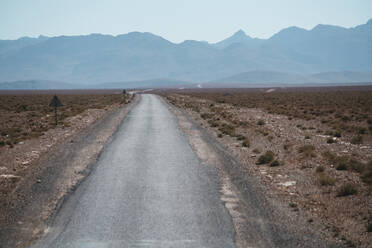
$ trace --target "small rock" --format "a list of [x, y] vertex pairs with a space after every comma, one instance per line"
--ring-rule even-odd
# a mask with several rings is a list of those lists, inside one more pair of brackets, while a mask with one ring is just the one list
[[267, 175], [267, 171], [263, 169], [258, 170], [260, 171], [260, 173], [265, 175], [266, 173]]
[[286, 187], [292, 186], [296, 184], [296, 181], [288, 181], [286, 182], [280, 183], [278, 184]]

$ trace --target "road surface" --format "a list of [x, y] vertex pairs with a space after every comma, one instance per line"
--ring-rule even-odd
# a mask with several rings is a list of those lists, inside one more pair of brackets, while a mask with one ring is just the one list
[[202, 164], [188, 143], [187, 139], [179, 129], [176, 118], [159, 98], [153, 95], [142, 95], [139, 104], [129, 113], [110, 143], [106, 146], [93, 171], [88, 177], [65, 202], [55, 217], [45, 237], [32, 247], [59, 247], [68, 248], [77, 247], [81, 248], [152, 247], [234, 247], [234, 229], [231, 218], [220, 197], [217, 171], [213, 167]]

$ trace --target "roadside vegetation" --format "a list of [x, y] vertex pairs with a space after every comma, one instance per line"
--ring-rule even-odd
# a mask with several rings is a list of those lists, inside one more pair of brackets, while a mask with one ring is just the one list
[[296, 204], [296, 209], [307, 212], [311, 217], [309, 223], [321, 222], [332, 238], [343, 240], [346, 245], [352, 244], [366, 248], [372, 241], [371, 233], [372, 211], [372, 87], [366, 87], [351, 87], [277, 90], [268, 92], [264, 89], [237, 89], [185, 90], [160, 92], [171, 104], [184, 109], [197, 121], [211, 132], [237, 156], [261, 182], [292, 204]]
[[[54, 108], [48, 106], [53, 96], [47, 94], [35, 95], [29, 94], [27, 95], [0, 95], [0, 147], [5, 146], [12, 147], [16, 144], [24, 140], [38, 137], [48, 130], [55, 127], [55, 123]], [[65, 127], [69, 125], [64, 121], [66, 118], [77, 115], [88, 109], [104, 109], [113, 104], [126, 104], [129, 100], [129, 95], [125, 94], [121, 94], [101, 95], [97, 94], [91, 95], [57, 95], [64, 106], [58, 108], [58, 117], [59, 125]]]
[[[301, 91], [300, 89], [289, 91], [276, 91], [268, 93], [258, 90], [230, 89], [224, 90], [199, 91], [181, 92], [183, 94], [194, 97], [210, 100], [217, 103], [230, 104], [237, 107], [256, 108], [263, 109], [269, 113], [274, 114], [284, 115], [291, 119], [298, 118], [303, 119], [308, 121], [315, 120], [319, 121], [327, 126], [328, 130], [320, 130], [325, 134], [334, 137], [341, 137], [342, 133], [350, 135], [349, 140], [355, 144], [359, 144], [363, 143], [363, 137], [372, 133], [372, 91], [363, 89], [351, 90], [331, 90], [320, 89], [317, 91]], [[257, 122], [257, 126], [264, 126], [266, 122], [260, 118]], [[327, 142], [334, 143], [331, 139]]]

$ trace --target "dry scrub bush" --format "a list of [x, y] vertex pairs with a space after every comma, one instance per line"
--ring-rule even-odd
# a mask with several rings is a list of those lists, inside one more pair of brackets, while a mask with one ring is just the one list
[[274, 153], [271, 151], [266, 151], [265, 153], [258, 158], [257, 163], [259, 165], [263, 164], [267, 164], [273, 161], [274, 157]]

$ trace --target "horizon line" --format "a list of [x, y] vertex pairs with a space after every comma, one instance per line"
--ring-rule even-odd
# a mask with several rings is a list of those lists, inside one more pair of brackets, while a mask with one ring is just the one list
[[338, 27], [346, 29], [352, 29], [362, 25], [365, 25], [372, 21], [372, 18], [370, 18], [364, 23], [349, 27], [331, 24], [325, 24], [321, 23], [317, 24], [312, 28], [308, 29], [298, 26], [289, 26], [282, 28], [278, 31], [274, 33], [267, 38], [252, 37], [243, 29], [241, 28], [236, 31], [226, 38], [218, 41], [211, 41], [191, 39], [186, 39], [179, 42], [175, 42], [155, 33], [147, 31], [131, 31], [127, 33], [108, 34], [104, 33], [98, 33], [94, 32], [90, 33], [74, 34], [63, 34], [52, 36], [41, 34], [37, 36], [21, 36], [14, 39], [0, 38], [0, 40], [5, 41], [14, 41], [22, 39], [37, 39], [41, 37], [51, 38], [64, 37], [88, 36], [93, 35], [97, 35], [117, 37], [123, 35], [127, 35], [133, 33], [151, 34], [162, 38], [174, 44], [181, 44], [187, 41], [193, 41], [206, 42], [209, 44], [213, 44], [218, 43], [231, 37], [237, 33], [242, 31], [245, 35], [253, 39], [269, 40], [274, 36], [284, 30], [291, 28], [297, 28], [308, 31], [312, 31], [317, 27], [321, 25], [328, 26]]

